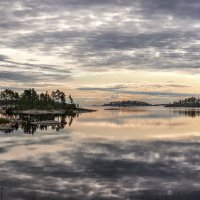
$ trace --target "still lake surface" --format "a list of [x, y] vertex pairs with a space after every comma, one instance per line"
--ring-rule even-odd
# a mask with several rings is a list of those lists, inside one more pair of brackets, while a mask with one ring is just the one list
[[194, 191], [199, 190], [200, 186], [200, 109], [190, 108], [139, 107], [135, 108], [122, 108], [118, 110], [104, 110], [104, 107], [97, 107], [98, 111], [91, 113], [84, 113], [74, 117], [66, 117], [67, 124], [62, 127], [37, 127], [30, 131], [23, 127], [18, 127], [12, 132], [8, 133], [0, 132], [0, 183], [2, 199], [49, 199], [94, 199], [98, 198], [105, 199], [109, 196], [114, 198], [120, 196], [123, 192], [162, 191], [168, 195], [176, 191]]

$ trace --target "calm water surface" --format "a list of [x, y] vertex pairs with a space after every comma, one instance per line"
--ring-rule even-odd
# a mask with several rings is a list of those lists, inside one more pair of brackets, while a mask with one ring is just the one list
[[106, 110], [102, 107], [99, 107], [98, 112], [82, 114], [73, 118], [69, 116], [65, 119], [67, 123], [64, 127], [38, 127], [34, 129], [33, 134], [25, 134], [22, 126], [10, 133], [0, 132], [0, 183], [3, 199], [10, 199], [95, 199], [100, 196], [103, 199], [109, 196], [114, 198], [121, 195], [122, 191], [130, 192], [134, 192], [150, 190], [157, 190], [169, 193], [176, 191], [192, 191], [200, 189], [200, 109], [180, 108], [172, 109], [160, 107], [128, 108], [117, 110]]

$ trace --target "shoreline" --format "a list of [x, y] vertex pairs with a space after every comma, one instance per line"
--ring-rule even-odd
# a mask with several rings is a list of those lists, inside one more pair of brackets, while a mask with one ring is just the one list
[[0, 131], [10, 131], [14, 129], [10, 126], [0, 125]]
[[[67, 109], [69, 110], [62, 109], [44, 110], [37, 109], [19, 110], [13, 110], [13, 114], [10, 115], [25, 115], [29, 116], [46, 115], [64, 115], [73, 116], [80, 113], [85, 113], [96, 112], [97, 110], [81, 108], [77, 108], [75, 109]], [[7, 120], [9, 121], [5, 121], [5, 123], [0, 124], [0, 131], [11, 131], [15, 128], [13, 128], [14, 123], [15, 125], [17, 122], [22, 123], [17, 120]], [[45, 120], [41, 121], [31, 121], [30, 124], [33, 125], [41, 125], [54, 126], [61, 125], [62, 123], [57, 121], [51, 120]], [[2, 109], [0, 109], [0, 114], [5, 115], [6, 115], [6, 110]]]
[[[49, 115], [47, 114], [52, 115], [63, 115], [67, 114], [66, 115], [82, 113], [92, 112], [96, 112], [97, 110], [82, 108], [78, 108], [74, 109], [67, 109], [69, 110], [61, 109], [55, 109], [49, 110], [35, 109], [19, 110], [13, 110], [13, 114], [16, 115]], [[6, 110], [4, 109], [0, 109], [0, 113], [2, 114], [6, 114]]]
[[190, 105], [182, 106], [184, 105], [179, 106], [175, 105], [177, 106], [170, 105], [164, 106], [167, 108], [200, 108], [200, 106], [188, 106]]

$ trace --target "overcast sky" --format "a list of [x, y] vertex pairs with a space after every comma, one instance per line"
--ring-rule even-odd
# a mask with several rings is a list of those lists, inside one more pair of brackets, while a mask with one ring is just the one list
[[183, 98], [187, 96], [199, 94], [200, 76], [200, 5], [200, 0], [82, 0], [0, 0], [0, 89], [9, 88], [21, 90], [28, 87], [34, 87], [40, 90], [50, 90], [60, 88], [73, 95], [79, 102], [90, 103], [109, 101], [115, 99], [135, 99], [146, 100], [150, 102], [168, 102], [173, 99]]

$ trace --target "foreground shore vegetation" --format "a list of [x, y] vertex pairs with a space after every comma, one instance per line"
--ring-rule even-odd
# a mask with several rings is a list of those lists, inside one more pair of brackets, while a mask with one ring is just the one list
[[68, 102], [65, 93], [59, 90], [53, 91], [49, 94], [48, 92], [42, 93], [37, 93], [35, 89], [30, 89], [25, 90], [20, 94], [17, 92], [12, 90], [6, 89], [5, 90], [0, 92], [0, 106], [1, 108], [7, 110], [9, 113], [9, 110], [20, 110], [37, 109], [44, 110], [63, 109], [75, 109], [79, 107], [79, 105], [74, 103], [73, 99], [71, 95], [68, 96]]
[[5, 124], [11, 123], [10, 122], [10, 120], [5, 118], [0, 118], [0, 125]]

